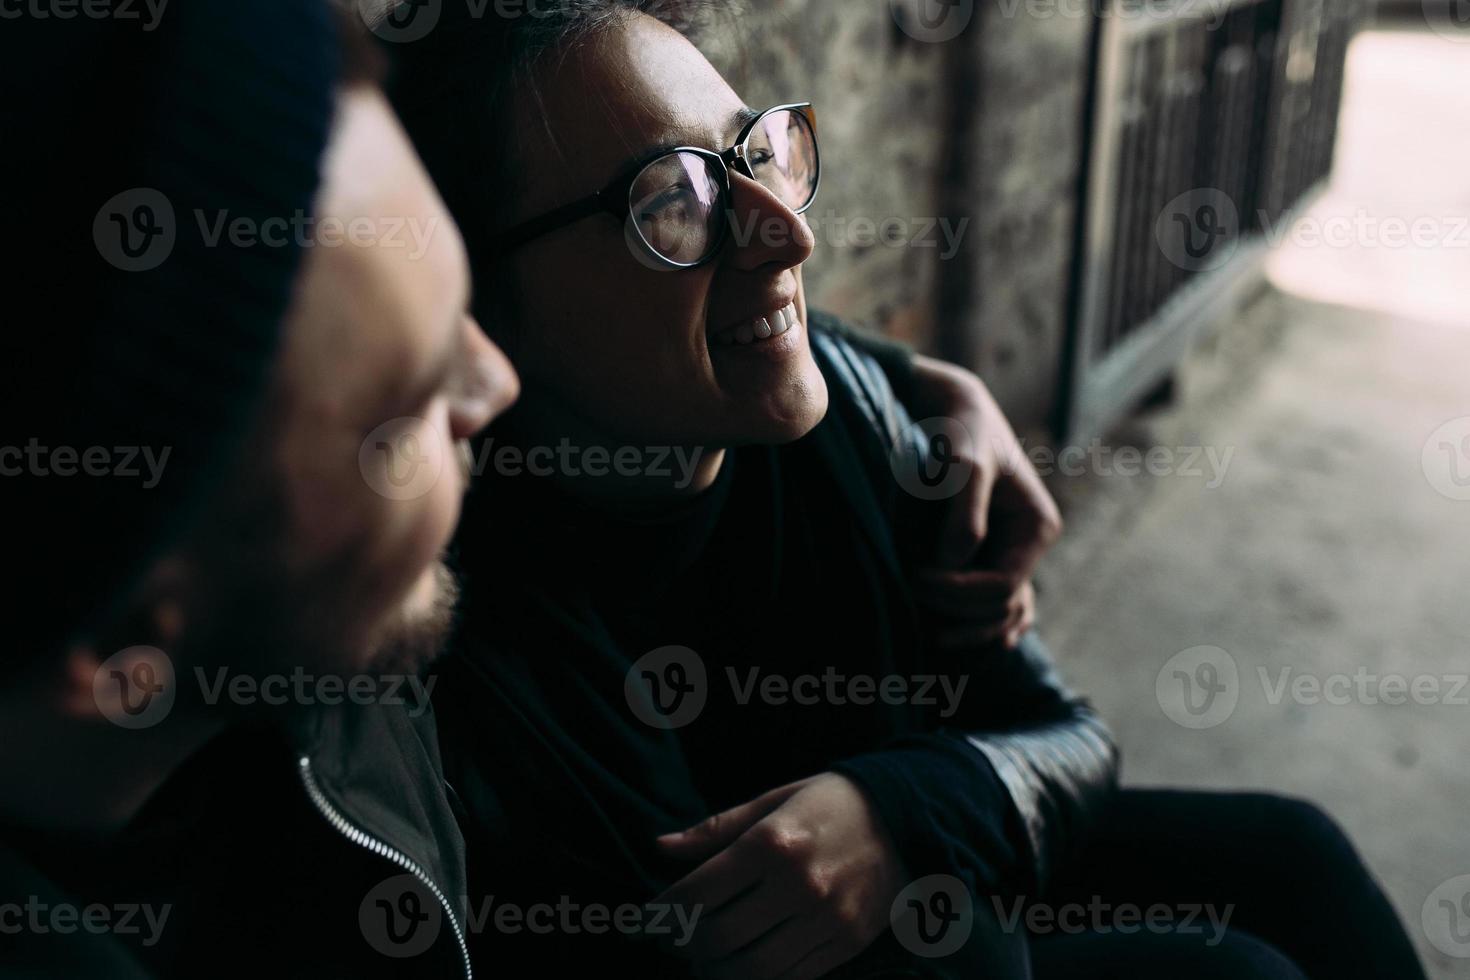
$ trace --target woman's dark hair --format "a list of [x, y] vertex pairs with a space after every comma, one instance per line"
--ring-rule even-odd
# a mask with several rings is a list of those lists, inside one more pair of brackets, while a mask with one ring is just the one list
[[514, 338], [503, 329], [516, 319], [516, 298], [505, 263], [494, 262], [493, 237], [510, 225], [519, 165], [514, 137], [518, 106], [541, 100], [534, 76], [546, 58], [560, 57], [618, 25], [629, 14], [651, 15], [687, 36], [696, 37], [731, 6], [718, 0], [507, 0], [445, 0], [440, 18], [424, 39], [393, 46], [394, 63], [389, 85], [390, 98], [464, 236], [474, 271], [476, 317], [504, 345], [514, 348]]

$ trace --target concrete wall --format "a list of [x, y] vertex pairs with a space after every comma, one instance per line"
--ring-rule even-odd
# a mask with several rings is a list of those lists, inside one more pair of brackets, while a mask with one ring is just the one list
[[1089, 4], [1030, 0], [958, 0], [941, 22], [939, 0], [748, 0], [730, 39], [710, 46], [712, 57], [756, 108], [781, 101], [810, 100], [817, 105], [824, 146], [824, 187], [811, 215], [820, 250], [807, 269], [813, 301], [917, 347], [964, 363], [980, 372], [1022, 427], [1035, 430], [1049, 423], [1057, 395], [1065, 338], [1091, 25], [1087, 17], [1065, 11]]

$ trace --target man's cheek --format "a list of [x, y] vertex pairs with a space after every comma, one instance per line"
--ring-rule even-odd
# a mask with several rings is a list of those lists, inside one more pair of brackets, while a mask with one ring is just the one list
[[459, 474], [446, 472], [428, 494], [411, 501], [394, 501], [375, 554], [378, 573], [384, 582], [384, 591], [398, 593], [383, 598], [392, 599], [417, 589], [426, 576], [432, 577], [432, 569], [438, 563], [450, 541], [459, 517], [462, 493]]

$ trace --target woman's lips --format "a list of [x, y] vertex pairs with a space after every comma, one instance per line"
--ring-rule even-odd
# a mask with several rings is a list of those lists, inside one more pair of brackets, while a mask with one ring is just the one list
[[777, 340], [801, 324], [794, 303], [773, 313], [730, 327], [711, 337], [710, 344], [712, 348], [760, 346]]

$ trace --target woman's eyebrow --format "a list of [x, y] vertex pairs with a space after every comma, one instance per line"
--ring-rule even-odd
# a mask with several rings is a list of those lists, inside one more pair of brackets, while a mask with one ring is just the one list
[[[699, 146], [705, 142], [708, 134], [691, 129], [670, 129], [665, 141], [647, 148], [635, 158], [627, 162], [630, 164], [684, 146]], [[759, 112], [747, 106], [741, 106], [728, 117], [717, 141], [719, 145], [705, 148], [722, 152], [729, 147], [743, 130], [748, 125], [760, 116]]]
[[748, 106], [743, 106], [731, 114], [726, 132], [727, 142], [732, 142], [743, 129], [759, 117], [760, 113]]
[[[641, 152], [624, 160], [614, 172], [615, 176], [641, 164], [682, 147], [701, 145], [705, 140], [705, 134], [691, 129], [676, 128], [668, 130], [662, 142], [645, 147]], [[722, 152], [730, 147], [743, 129], [762, 114], [748, 106], [740, 106], [727, 118], [724, 131], [717, 142], [721, 145], [706, 148]]]

